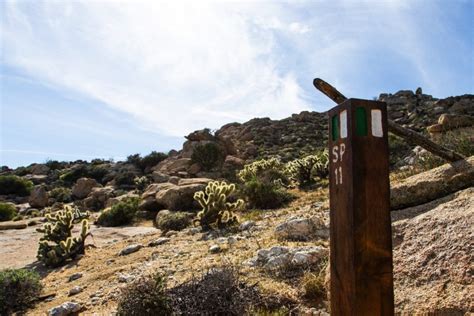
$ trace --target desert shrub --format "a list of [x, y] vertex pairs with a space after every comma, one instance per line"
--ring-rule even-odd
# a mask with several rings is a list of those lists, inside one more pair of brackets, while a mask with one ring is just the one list
[[212, 181], [206, 187], [204, 191], [199, 191], [194, 194], [194, 199], [201, 205], [202, 209], [196, 216], [195, 223], [200, 225], [205, 229], [209, 228], [214, 225], [220, 228], [236, 224], [238, 221], [237, 217], [233, 212], [243, 207], [244, 201], [240, 199], [235, 202], [227, 202], [227, 200], [231, 194], [235, 191], [235, 185], [224, 182]]
[[12, 220], [13, 221], [19, 221], [24, 219], [24, 216], [19, 214], [15, 216]]
[[33, 186], [32, 182], [17, 176], [13, 175], [5, 175], [0, 177], [0, 195], [6, 195], [11, 194], [19, 196], [25, 196], [29, 195]]
[[119, 226], [131, 223], [134, 218], [137, 211], [138, 211], [139, 199], [135, 197], [131, 197], [123, 200], [118, 203], [114, 205], [109, 209], [103, 211], [97, 220], [97, 224], [103, 226], [110, 227]]
[[389, 152], [389, 158], [390, 166], [394, 166], [398, 164], [407, 156], [408, 156], [414, 147], [414, 146], [409, 144], [403, 139], [391, 133], [388, 134]]
[[173, 312], [177, 315], [246, 315], [257, 304], [262, 304], [262, 298], [257, 287], [247, 285], [239, 280], [238, 272], [228, 266], [223, 268], [213, 269], [199, 277], [194, 278], [168, 291], [173, 309]]
[[0, 271], [0, 315], [9, 315], [16, 311], [23, 310], [27, 307], [30, 306], [39, 295], [42, 289], [42, 286], [40, 282], [40, 277], [36, 272], [23, 269], [8, 269]]
[[68, 184], [73, 184], [80, 178], [84, 177], [88, 177], [87, 167], [84, 165], [80, 165], [75, 167], [70, 170], [67, 171], [60, 176], [60, 180], [61, 180]]
[[207, 143], [205, 144], [196, 146], [193, 150], [191, 159], [193, 163], [198, 163], [205, 171], [209, 171], [221, 163], [223, 156], [222, 152], [218, 145], [214, 143]]
[[241, 192], [245, 197], [250, 207], [254, 208], [267, 209], [273, 209], [278, 208], [282, 206], [291, 201], [294, 197], [282, 186], [278, 182], [268, 181], [263, 180], [256, 177], [244, 183], [241, 187]]
[[124, 288], [118, 301], [117, 312], [117, 316], [124, 316], [161, 315], [165, 316], [172, 315], [172, 311], [168, 296], [166, 292], [166, 283], [164, 277], [157, 273], [149, 277], [143, 277]]
[[170, 213], [163, 214], [158, 217], [155, 224], [157, 228], [162, 230], [166, 232], [171, 230], [175, 231], [179, 231], [191, 225], [192, 219], [195, 216], [191, 213], [185, 212], [168, 212]]
[[86, 171], [87, 177], [94, 179], [100, 183], [104, 184], [104, 178], [108, 173], [109, 171], [107, 167], [103, 165], [91, 165], [86, 167]]
[[13, 219], [17, 214], [16, 208], [12, 205], [8, 203], [4, 203], [0, 202], [0, 222], [3, 221], [8, 221]]
[[327, 178], [329, 173], [329, 158], [328, 151], [324, 150], [314, 155], [310, 155], [303, 158], [294, 160], [286, 164], [286, 171], [289, 175], [290, 179], [295, 183], [301, 188], [307, 187], [317, 183], [318, 180]]
[[303, 295], [306, 299], [311, 300], [320, 300], [326, 298], [325, 278], [324, 269], [318, 272], [306, 272], [303, 277], [301, 281], [301, 286], [303, 290]]
[[58, 160], [47, 160], [45, 163], [46, 166], [51, 170], [55, 170], [62, 169], [66, 163], [57, 161]]
[[136, 175], [134, 172], [126, 170], [121, 170], [115, 177], [115, 184], [120, 187], [135, 186], [135, 182], [134, 181], [136, 177]]
[[151, 153], [147, 155], [142, 158], [140, 154], [136, 154], [128, 156], [126, 161], [127, 163], [132, 164], [138, 168], [143, 172], [148, 168], [154, 167], [155, 166], [162, 161], [168, 157], [168, 155], [167, 154], [155, 151], [152, 151]]
[[30, 173], [30, 168], [26, 167], [19, 167], [14, 170], [14, 174], [18, 176], [24, 176]]
[[[77, 256], [85, 253], [84, 245], [86, 237], [90, 234], [88, 221], [89, 213], [81, 213], [77, 208], [68, 207], [55, 213], [46, 215], [47, 223], [37, 231], [44, 234], [40, 239], [37, 255], [38, 260], [42, 262], [47, 266], [52, 267], [56, 267], [65, 264], [68, 260], [73, 259]], [[81, 230], [78, 236], [72, 238], [72, 230], [75, 224], [81, 221]]]
[[71, 189], [63, 187], [58, 187], [56, 188], [55, 188], [49, 192], [49, 196], [53, 198], [58, 202], [67, 203], [72, 201], [72, 196]]

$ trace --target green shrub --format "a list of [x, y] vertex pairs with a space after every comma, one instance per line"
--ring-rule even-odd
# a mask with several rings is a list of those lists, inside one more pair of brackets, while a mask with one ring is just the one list
[[329, 158], [328, 151], [324, 150], [314, 155], [310, 155], [303, 158], [294, 160], [286, 164], [286, 171], [289, 175], [290, 179], [295, 183], [301, 188], [307, 187], [317, 183], [318, 179], [324, 179], [328, 177], [329, 171]]
[[60, 162], [56, 160], [47, 160], [45, 163], [46, 166], [51, 170], [55, 170], [62, 169], [66, 163], [64, 162]]
[[12, 205], [8, 203], [6, 203], [0, 202], [0, 222], [3, 221], [8, 221], [13, 219], [17, 214], [16, 208]]
[[63, 187], [58, 187], [56, 188], [55, 188], [49, 192], [49, 196], [53, 198], [58, 202], [67, 203], [72, 201], [72, 196], [71, 189]]
[[[41, 228], [36, 230], [44, 234], [40, 239], [37, 255], [38, 260], [44, 263], [46, 266], [53, 267], [61, 266], [71, 259], [74, 259], [77, 255], [84, 254], [85, 250], [84, 245], [86, 237], [90, 234], [89, 227], [89, 221], [85, 218], [89, 217], [89, 212], [81, 213], [77, 208], [68, 207], [53, 214], [47, 214], [45, 218], [49, 221]], [[72, 230], [76, 222], [81, 222], [81, 230], [79, 236], [72, 238]]]
[[104, 177], [109, 173], [109, 169], [106, 166], [102, 165], [91, 165], [86, 167], [86, 174], [88, 178], [90, 178], [94, 179], [100, 183], [104, 184]]
[[209, 171], [220, 164], [222, 162], [223, 156], [221, 150], [217, 144], [213, 143], [206, 143], [208, 144], [199, 145], [194, 148], [192, 154], [191, 161], [200, 165], [205, 171]]
[[24, 310], [27, 307], [31, 306], [37, 298], [41, 292], [42, 288], [40, 281], [40, 277], [36, 272], [23, 269], [8, 269], [0, 271], [0, 315], [9, 315], [16, 311]]
[[227, 201], [228, 197], [235, 191], [235, 185], [224, 182], [212, 181], [206, 186], [205, 191], [199, 191], [194, 194], [194, 199], [201, 205], [202, 209], [196, 216], [195, 222], [205, 229], [207, 229], [214, 225], [220, 228], [222, 228], [236, 224], [238, 221], [237, 217], [233, 212], [243, 207], [244, 201], [240, 199], [233, 203]]
[[24, 216], [19, 214], [15, 216], [12, 220], [13, 221], [19, 221], [24, 219]]
[[136, 175], [134, 172], [126, 170], [121, 170], [115, 177], [115, 184], [120, 187], [135, 186], [135, 181]]
[[112, 227], [119, 226], [131, 223], [134, 218], [137, 211], [138, 211], [139, 199], [135, 197], [131, 197], [123, 200], [118, 203], [114, 205], [109, 209], [103, 211], [97, 220], [97, 224], [108, 227]]
[[172, 315], [172, 310], [166, 290], [166, 283], [164, 277], [157, 273], [149, 277], [143, 277], [124, 288], [118, 301], [117, 312], [117, 316], [135, 316], [150, 315], [165, 316]]
[[33, 183], [20, 177], [12, 175], [5, 175], [0, 177], [0, 195], [6, 195], [11, 194], [19, 196], [25, 196], [29, 195], [33, 187]]
[[167, 154], [155, 151], [152, 151], [151, 153], [147, 155], [142, 158], [140, 154], [136, 154], [128, 156], [126, 162], [134, 165], [138, 168], [143, 172], [148, 168], [154, 167], [155, 166], [162, 161], [168, 157], [168, 155]]
[[165, 232], [172, 230], [175, 231], [179, 231], [191, 225], [192, 219], [194, 217], [193, 213], [183, 212], [170, 212], [165, 214], [161, 214], [158, 216], [155, 224], [157, 228]]
[[280, 207], [291, 201], [294, 197], [288, 192], [281, 185], [276, 182], [262, 180], [257, 178], [254, 178], [249, 181], [245, 182], [241, 188], [241, 191], [246, 198], [248, 203], [250, 207], [254, 208], [267, 209], [275, 209]]
[[79, 179], [85, 177], [94, 179], [99, 182], [103, 184], [104, 177], [108, 174], [108, 170], [105, 166], [101, 165], [87, 165], [83, 164], [73, 168], [73, 169], [68, 171], [64, 173], [60, 176], [60, 180], [61, 180], [69, 184], [73, 184]]

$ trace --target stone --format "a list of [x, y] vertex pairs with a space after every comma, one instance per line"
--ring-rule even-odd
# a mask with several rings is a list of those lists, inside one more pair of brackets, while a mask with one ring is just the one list
[[169, 183], [176, 185], [178, 185], [179, 182], [181, 178], [176, 176], [171, 176], [169, 179]]
[[281, 239], [298, 240], [308, 240], [312, 238], [329, 238], [329, 229], [325, 224], [323, 219], [317, 216], [310, 218], [295, 218], [278, 225], [275, 229], [275, 233], [276, 237]]
[[469, 158], [452, 163], [448, 163], [441, 166], [412, 176], [400, 181], [391, 187], [391, 195], [390, 202], [392, 210], [418, 205], [437, 199], [464, 188], [474, 186], [474, 155]]
[[175, 211], [182, 210], [186, 210], [197, 209], [199, 206], [194, 199], [194, 193], [202, 190], [206, 187], [206, 183], [195, 183], [177, 186], [179, 185], [174, 185], [165, 190], [161, 190], [156, 194], [155, 199], [158, 204], [169, 210]]
[[48, 311], [48, 315], [51, 316], [64, 316], [71, 315], [78, 312], [82, 309], [82, 307], [79, 303], [71, 302], [66, 302], [49, 310]]
[[275, 246], [268, 249], [261, 249], [257, 251], [256, 256], [244, 263], [250, 266], [259, 266], [265, 268], [263, 269], [272, 270], [286, 268], [295, 269], [305, 267], [316, 264], [329, 256], [329, 252], [327, 248], [320, 246], [307, 246], [291, 248], [284, 246]]
[[69, 280], [69, 282], [76, 280], [83, 277], [83, 274], [81, 273], [75, 273], [71, 275], [68, 280]]
[[31, 174], [36, 175], [47, 175], [50, 170], [51, 169], [47, 166], [43, 164], [34, 164], [29, 168], [31, 173]]
[[153, 247], [161, 245], [169, 242], [170, 240], [170, 238], [162, 237], [148, 243], [148, 247]]
[[31, 207], [36, 208], [43, 208], [47, 206], [48, 205], [49, 197], [47, 192], [44, 186], [43, 185], [39, 185], [39, 186], [34, 187], [30, 195], [29, 199], [29, 203]]
[[121, 283], [127, 283], [132, 282], [135, 278], [135, 277], [129, 274], [119, 274], [118, 277], [118, 281]]
[[142, 245], [140, 244], [133, 244], [124, 248], [120, 251], [118, 255], [121, 256], [128, 255], [135, 252], [139, 251], [142, 247]]
[[220, 252], [221, 250], [220, 246], [216, 244], [215, 244], [211, 246], [210, 245], [209, 251], [210, 253], [215, 254]]
[[96, 180], [88, 178], [79, 178], [75, 184], [72, 189], [72, 195], [77, 198], [80, 199], [86, 198], [92, 191], [93, 188], [101, 186]]
[[167, 175], [161, 172], [157, 171], [153, 171], [152, 176], [153, 181], [156, 183], [164, 183], [168, 181], [169, 179], [169, 175]]
[[187, 171], [189, 174], [194, 175], [198, 174], [201, 170], [201, 168], [200, 164], [196, 163], [195, 163], [191, 165]]
[[247, 220], [249, 221], [246, 221], [241, 224], [240, 223], [239, 230], [241, 231], [245, 231], [249, 230], [253, 227], [256, 226], [256, 222], [251, 220]]
[[83, 288], [82, 290], [82, 287], [78, 286], [77, 286], [73, 287], [73, 288], [69, 290], [69, 294], [67, 295], [71, 296], [75, 295], [81, 292], [82, 292]]
[[104, 187], [93, 187], [91, 191], [88, 195], [82, 202], [84, 208], [97, 211], [101, 210], [107, 207], [110, 207], [125, 198], [130, 196], [139, 196], [135, 194], [128, 194], [115, 198], [114, 197], [114, 188], [110, 186]]

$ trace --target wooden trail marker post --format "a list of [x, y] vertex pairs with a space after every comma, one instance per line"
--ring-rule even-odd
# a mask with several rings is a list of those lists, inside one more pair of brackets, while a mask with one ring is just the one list
[[331, 315], [393, 315], [394, 311], [391, 227], [389, 198], [390, 194], [388, 148], [388, 129], [386, 104], [382, 102], [356, 99], [347, 99], [329, 111], [330, 192], [330, 231], [331, 299]]

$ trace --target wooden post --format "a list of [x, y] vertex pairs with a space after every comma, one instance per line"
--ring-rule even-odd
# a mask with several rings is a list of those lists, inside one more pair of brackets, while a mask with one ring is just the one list
[[394, 315], [391, 225], [389, 203], [390, 192], [389, 183], [389, 161], [387, 133], [388, 129], [386, 104], [382, 102], [356, 99], [349, 99], [329, 111], [330, 192], [330, 229], [331, 301], [331, 315]]

